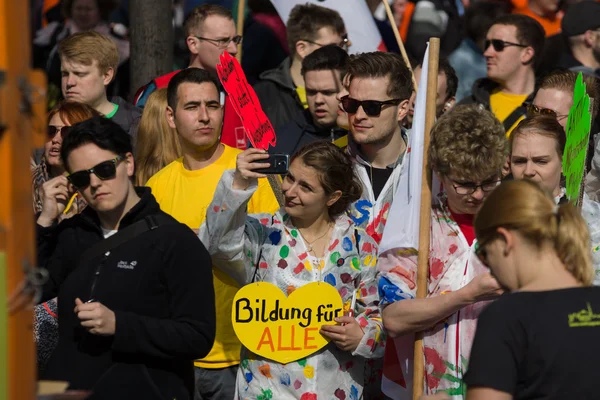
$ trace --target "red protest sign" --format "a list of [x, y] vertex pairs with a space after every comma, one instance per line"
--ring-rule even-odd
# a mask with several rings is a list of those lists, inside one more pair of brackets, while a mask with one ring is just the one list
[[268, 150], [269, 145], [274, 146], [276, 142], [275, 132], [270, 122], [264, 112], [254, 90], [248, 83], [244, 73], [238, 61], [227, 52], [224, 52], [220, 57], [220, 64], [216, 65], [217, 72], [226, 92], [229, 96], [236, 112], [242, 121], [247, 136], [253, 147]]

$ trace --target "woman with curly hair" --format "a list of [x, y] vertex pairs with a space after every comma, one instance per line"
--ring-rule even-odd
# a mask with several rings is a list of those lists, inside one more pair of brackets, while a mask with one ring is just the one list
[[[428, 249], [395, 248], [381, 254], [378, 266], [380, 273], [379, 289], [384, 326], [389, 336], [395, 339], [396, 352], [407, 383], [412, 383], [413, 333], [423, 332], [423, 346], [425, 360], [424, 393], [445, 392], [454, 398], [463, 398], [466, 390], [462, 381], [473, 339], [477, 317], [488, 301], [501, 294], [500, 286], [475, 255], [476, 244], [473, 223], [474, 217], [488, 195], [500, 184], [502, 168], [506, 161], [508, 149], [503, 126], [491, 113], [476, 106], [458, 106], [440, 118], [432, 129], [428, 160], [429, 165], [445, 188], [432, 205], [429, 256], [430, 274], [425, 298], [416, 299], [417, 275], [417, 250], [426, 251]], [[406, 393], [400, 393], [397, 398], [410, 398], [412, 390], [408, 387]]]

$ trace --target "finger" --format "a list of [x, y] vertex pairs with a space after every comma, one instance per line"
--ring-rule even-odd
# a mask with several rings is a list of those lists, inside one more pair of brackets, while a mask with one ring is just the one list
[[80, 298], [76, 298], [75, 301], [75, 303], [77, 306], [85, 304], [81, 301], [81, 299]]
[[95, 311], [80, 311], [77, 313], [77, 317], [81, 320], [92, 320], [97, 319], [99, 318], [99, 314]]
[[95, 320], [84, 320], [80, 322], [80, 325], [87, 328], [96, 328], [99, 326], [99, 322]]
[[249, 163], [241, 165], [240, 165], [239, 169], [242, 170], [247, 170], [252, 171], [258, 169], [264, 168], [268, 168], [272, 165], [269, 163], [265, 163], [251, 162], [253, 163]]
[[257, 148], [251, 148], [253, 147], [246, 149], [245, 151], [240, 154], [240, 156], [256, 154], [265, 154], [266, 152], [266, 150]]
[[259, 173], [254, 172], [246, 171], [245, 175], [244, 173], [246, 179], [251, 178], [257, 178], [255, 179], [266, 178], [267, 176], [267, 175]]
[[337, 334], [339, 333], [326, 332], [321, 329], [320, 333], [325, 337], [336, 342], [337, 343], [342, 343], [344, 342], [346, 338], [345, 335]]
[[337, 325], [323, 325], [320, 330], [330, 333], [343, 334], [347, 331], [345, 326]]
[[335, 318], [335, 321], [341, 324], [346, 324], [357, 323], [355, 318], [351, 316], [345, 315], [344, 316]]

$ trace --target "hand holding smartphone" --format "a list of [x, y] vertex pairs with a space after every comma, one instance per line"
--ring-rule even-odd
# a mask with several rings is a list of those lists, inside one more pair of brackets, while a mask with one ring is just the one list
[[287, 174], [289, 166], [289, 154], [269, 154], [268, 159], [258, 160], [254, 162], [261, 163], [268, 163], [271, 165], [268, 167], [254, 170], [254, 172], [264, 174]]

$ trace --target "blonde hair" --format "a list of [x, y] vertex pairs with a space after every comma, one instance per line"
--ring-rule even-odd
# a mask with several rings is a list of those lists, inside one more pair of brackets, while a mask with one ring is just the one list
[[117, 47], [114, 41], [108, 37], [95, 31], [87, 31], [73, 34], [60, 42], [58, 49], [59, 56], [62, 61], [67, 60], [88, 66], [92, 65], [94, 61], [97, 61], [100, 72], [105, 74], [111, 67], [116, 75], [116, 73], [119, 62], [119, 55]]
[[171, 128], [168, 124], [166, 117], [167, 99], [167, 88], [155, 90], [150, 96], [147, 101], [138, 126], [136, 149], [137, 153], [136, 160], [136, 185], [141, 186], [145, 185], [149, 178], [182, 155], [182, 153], [175, 129]]
[[490, 112], [483, 109], [476, 105], [461, 105], [454, 108], [439, 119], [433, 127], [431, 133], [431, 141], [428, 153], [428, 160], [430, 168], [442, 176], [458, 179], [483, 180], [493, 175], [501, 176], [501, 171], [508, 154], [508, 143], [505, 136], [505, 131], [500, 121]]
[[527, 180], [506, 181], [491, 193], [476, 216], [474, 223], [475, 232], [478, 242], [485, 242], [497, 234], [497, 228], [502, 227], [517, 231], [527, 240], [533, 244], [540, 250], [545, 243], [552, 243], [557, 255], [566, 268], [578, 281], [587, 286], [591, 285], [594, 278], [594, 270], [592, 264], [590, 243], [590, 235], [585, 221], [578, 210], [568, 202], [557, 207], [551, 194], [543, 190], [537, 183]]

